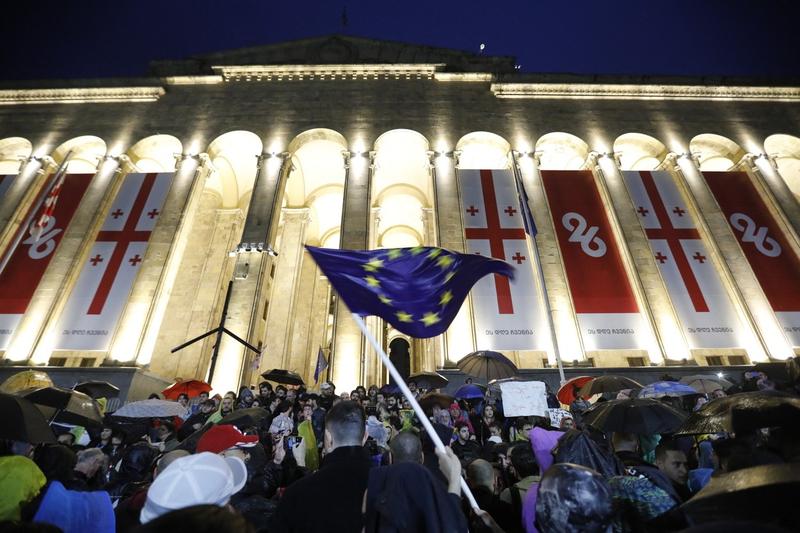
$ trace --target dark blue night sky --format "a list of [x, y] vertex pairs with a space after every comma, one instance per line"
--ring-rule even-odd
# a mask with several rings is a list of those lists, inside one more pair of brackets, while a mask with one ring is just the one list
[[[604, 1], [530, 0], [523, 2], [452, 0], [422, 2], [379, 0], [311, 1], [201, 0], [29, 1], [0, 17], [4, 41], [0, 58], [0, 79], [75, 78], [146, 75], [149, 60], [181, 58], [196, 54], [337, 33], [475, 51], [485, 42], [487, 55], [515, 55], [524, 72], [567, 72], [591, 74], [715, 75], [769, 77], [800, 77], [800, 2], [788, 0], [610, 0]], [[346, 5], [347, 27], [342, 28], [342, 10]]]

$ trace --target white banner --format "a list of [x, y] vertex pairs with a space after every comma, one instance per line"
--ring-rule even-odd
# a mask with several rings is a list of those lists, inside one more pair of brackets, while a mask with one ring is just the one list
[[505, 417], [527, 416], [545, 416], [547, 412], [546, 387], [544, 383], [539, 381], [530, 381], [526, 382], [508, 382], [500, 383], [500, 387], [502, 395], [503, 409], [503, 413]]
[[744, 346], [744, 333], [730, 299], [720, 279], [716, 268], [671, 174], [665, 171], [625, 171], [623, 175], [641, 223], [648, 237], [651, 248], [666, 286], [691, 348], [731, 348]]
[[174, 175], [170, 173], [155, 174], [130, 174], [126, 176], [100, 231], [63, 312], [55, 345], [55, 350], [108, 350], [113, 335], [146, 252], [149, 238], [159, 216]]
[[502, 276], [488, 276], [480, 280], [471, 290], [478, 349], [511, 350], [549, 350], [550, 344], [545, 312], [534, 272], [513, 175], [510, 170], [459, 169], [458, 174], [461, 193], [462, 218], [465, 225], [466, 253], [474, 253], [507, 261], [515, 267], [515, 279], [511, 281]]

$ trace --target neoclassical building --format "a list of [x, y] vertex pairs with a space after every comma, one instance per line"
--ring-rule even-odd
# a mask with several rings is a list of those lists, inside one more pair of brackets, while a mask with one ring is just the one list
[[[465, 216], [459, 176], [467, 169], [510, 169], [524, 185], [538, 232], [516, 264], [542, 272], [541, 300], [516, 304], [542, 307], [552, 320], [535, 332], [543, 338], [534, 348], [504, 351], [522, 368], [554, 367], [556, 345], [566, 366], [738, 365], [790, 358], [800, 348], [800, 88], [751, 80], [547, 75], [519, 73], [511, 57], [486, 57], [458, 51], [340, 36], [333, 36], [154, 63], [147, 78], [5, 83], [0, 90], [0, 350], [5, 363], [78, 367], [135, 365], [165, 379], [207, 377], [215, 350], [213, 386], [220, 391], [255, 382], [269, 368], [293, 369], [311, 382], [320, 347], [330, 363], [329, 377], [342, 387], [386, 382], [386, 372], [302, 245], [359, 249], [430, 246], [465, 252]], [[476, 328], [473, 297], [443, 336], [412, 340], [373, 316], [368, 326], [400, 366], [411, 372], [451, 367], [468, 352], [488, 347]], [[171, 349], [218, 326], [227, 300], [225, 327], [261, 352], [253, 352], [225, 334], [217, 350], [215, 334], [172, 354]], [[605, 309], [635, 317], [634, 326], [607, 329], [597, 313]], [[616, 275], [588, 266], [569, 246], [609, 258]], [[596, 202], [597, 225], [580, 209]], [[539, 261], [520, 262], [538, 247]], [[50, 217], [40, 214], [55, 200]], [[59, 184], [57, 168], [67, 169]]]

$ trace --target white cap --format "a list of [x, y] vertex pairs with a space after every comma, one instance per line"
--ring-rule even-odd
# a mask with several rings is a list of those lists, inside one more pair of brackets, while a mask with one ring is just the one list
[[247, 480], [247, 470], [244, 462], [237, 457], [224, 457], [206, 452], [175, 459], [155, 480], [148, 489], [146, 502], [140, 514], [140, 522], [143, 524], [171, 511], [199, 504], [226, 505], [231, 496], [243, 488]]

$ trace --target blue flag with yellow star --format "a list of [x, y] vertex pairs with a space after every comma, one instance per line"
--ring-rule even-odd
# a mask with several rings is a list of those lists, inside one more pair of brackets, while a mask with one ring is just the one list
[[387, 321], [399, 331], [415, 338], [433, 337], [444, 332], [455, 317], [472, 286], [482, 277], [493, 273], [513, 279], [513, 266], [502, 261], [478, 255], [464, 254], [433, 247], [400, 248], [365, 251], [331, 249], [306, 246], [308, 251], [351, 311], [362, 316], [375, 315]]

